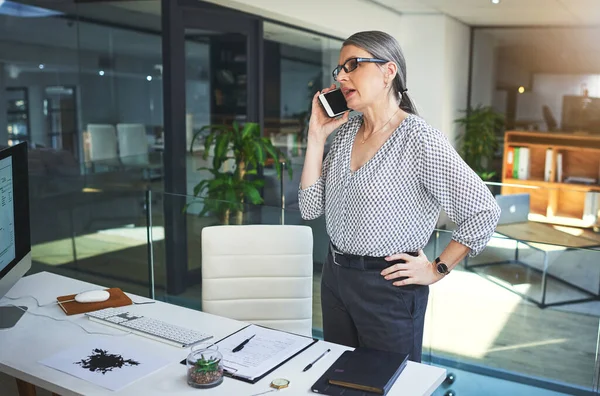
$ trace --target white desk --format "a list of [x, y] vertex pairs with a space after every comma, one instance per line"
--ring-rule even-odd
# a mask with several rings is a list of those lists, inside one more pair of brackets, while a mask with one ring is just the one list
[[[316, 395], [309, 390], [311, 386], [344, 350], [352, 349], [339, 345], [320, 341], [315, 344], [255, 384], [250, 384], [226, 377], [221, 385], [207, 390], [198, 390], [186, 385], [186, 367], [178, 363], [187, 356], [189, 349], [182, 349], [135, 335], [118, 336], [135, 346], [150, 350], [172, 361], [170, 365], [126, 387], [118, 392], [112, 392], [77, 378], [42, 365], [38, 361], [92, 337], [111, 337], [102, 335], [89, 335], [80, 328], [72, 324], [25, 314], [13, 329], [0, 330], [0, 371], [17, 378], [63, 396], [78, 395], [229, 395], [248, 396], [268, 390], [270, 381], [275, 378], [286, 378], [290, 380], [290, 388], [280, 391], [283, 396], [294, 395]], [[175, 324], [210, 333], [217, 340], [243, 327], [245, 323], [161, 302], [154, 304], [131, 306], [131, 310]], [[22, 278], [9, 293], [10, 297], [33, 295], [43, 304], [54, 301], [57, 296], [80, 292], [99, 286], [44, 272]], [[389, 395], [429, 395], [445, 380], [446, 370], [437, 367], [410, 362], [396, 382]], [[23, 299], [16, 301], [1, 299], [0, 305], [11, 303], [28, 306], [34, 312], [72, 321], [82, 325], [89, 331], [120, 334], [118, 330], [90, 321], [81, 315], [65, 316], [57, 305], [38, 308], [32, 299]], [[322, 359], [310, 370], [302, 372], [303, 367], [326, 347], [331, 348], [331, 352]], [[133, 301], [146, 301], [148, 299], [129, 294]], [[274, 395], [280, 392], [274, 392], [267, 395]]]

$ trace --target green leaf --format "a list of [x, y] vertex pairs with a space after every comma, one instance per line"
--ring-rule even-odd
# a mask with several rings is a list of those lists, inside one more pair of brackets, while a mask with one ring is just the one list
[[229, 133], [223, 133], [218, 135], [216, 139], [215, 149], [213, 161], [213, 167], [216, 169], [220, 168], [224, 161], [227, 154], [229, 143]]
[[248, 197], [249, 201], [253, 204], [258, 205], [256, 204], [260, 204], [264, 201], [263, 200], [257, 188], [250, 184], [246, 184], [243, 186], [243, 190], [246, 197]]
[[259, 129], [259, 125], [256, 123], [246, 123], [244, 126], [242, 133], [242, 139], [247, 139], [254, 136], [259, 136], [260, 134]]
[[254, 144], [256, 160], [257, 163], [262, 165], [265, 161], [265, 153], [262, 145], [260, 141], [256, 141], [252, 144]]

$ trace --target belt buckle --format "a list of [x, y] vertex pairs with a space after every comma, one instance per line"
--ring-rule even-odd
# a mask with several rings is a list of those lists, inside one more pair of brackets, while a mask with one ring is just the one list
[[335, 249], [331, 243], [330, 245], [332, 253], [334, 265], [335, 263], [338, 266], [342, 266], [336, 260], [336, 254], [338, 254], [343, 255], [343, 254]]

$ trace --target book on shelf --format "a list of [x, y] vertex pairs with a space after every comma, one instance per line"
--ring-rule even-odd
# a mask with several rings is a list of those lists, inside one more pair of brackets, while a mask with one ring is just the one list
[[597, 222], [598, 216], [600, 208], [600, 192], [588, 191], [586, 194], [585, 198], [583, 215], [582, 219], [586, 226], [594, 226]]
[[518, 179], [518, 172], [519, 166], [520, 154], [519, 153], [521, 148], [519, 147], [514, 147], [514, 154], [513, 173], [512, 178], [517, 179]]
[[557, 160], [556, 158], [557, 163], [556, 165], [557, 171], [556, 169], [557, 175], [556, 182], [557, 182], [561, 183], [563, 179], [562, 158], [562, 153], [558, 153], [557, 156]]
[[518, 176], [517, 178], [521, 180], [525, 180], [529, 179], [530, 171], [530, 165], [529, 167], [530, 159], [530, 149], [527, 147], [520, 147], [519, 151], [518, 170]]
[[511, 146], [512, 147], [509, 147], [507, 151], [507, 155], [505, 175], [506, 178], [513, 178], [514, 160], [515, 152], [515, 148]]
[[553, 152], [551, 148], [548, 148], [546, 151], [545, 163], [544, 180], [544, 181], [548, 182], [552, 181], [552, 166]]
[[525, 180], [529, 179], [530, 173], [530, 149], [527, 147], [521, 147], [518, 146], [514, 147], [509, 147], [507, 154], [507, 161], [505, 175], [507, 178], [511, 178], [516, 179]]
[[572, 176], [568, 176], [564, 181], [566, 183], [584, 184], [588, 185], [592, 185], [596, 184], [596, 179], [587, 177]]

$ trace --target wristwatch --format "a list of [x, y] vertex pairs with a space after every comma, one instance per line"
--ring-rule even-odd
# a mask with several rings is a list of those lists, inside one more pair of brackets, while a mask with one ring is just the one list
[[449, 273], [450, 272], [447, 265], [445, 263], [441, 262], [441, 260], [438, 256], [435, 260], [435, 262], [436, 268], [438, 273], [445, 275]]

